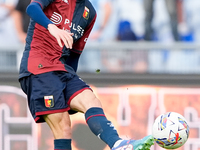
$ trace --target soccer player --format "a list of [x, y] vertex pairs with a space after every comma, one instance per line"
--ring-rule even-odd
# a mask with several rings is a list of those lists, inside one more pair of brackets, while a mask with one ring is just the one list
[[46, 122], [52, 131], [55, 139], [54, 142], [54, 150], [71, 150], [71, 124], [69, 115], [77, 112], [81, 112], [85, 114], [85, 118], [88, 125], [92, 132], [107, 144], [113, 150], [131, 148], [135, 150], [141, 149], [144, 150], [148, 150], [153, 143], [153, 139], [152, 136], [148, 136], [140, 140], [122, 140], [110, 121], [106, 117], [104, 113], [100, 102], [94, 94], [91, 89], [76, 73], [79, 58], [89, 35], [95, 22], [96, 17], [96, 13], [91, 3], [87, 0], [33, 0], [27, 8], [27, 12], [31, 19], [27, 35], [25, 48], [21, 62], [19, 78], [22, 90], [27, 94], [28, 104], [31, 113], [36, 123]]

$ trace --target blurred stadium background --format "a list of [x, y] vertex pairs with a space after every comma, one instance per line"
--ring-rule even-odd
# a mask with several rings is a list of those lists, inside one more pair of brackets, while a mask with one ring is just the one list
[[[157, 0], [154, 9], [158, 11], [153, 22], [156, 32], [157, 38], [151, 41], [146, 41], [141, 39], [136, 41], [130, 41], [108, 40], [106, 32], [103, 34], [104, 40], [89, 40], [86, 46], [79, 64], [78, 73], [82, 79], [86, 81], [94, 90], [96, 94], [101, 100], [108, 118], [112, 121], [122, 137], [127, 138], [133, 138], [137, 139], [151, 133], [151, 127], [155, 118], [162, 113], [170, 111], [174, 111], [183, 115], [188, 121], [190, 128], [190, 134], [189, 139], [185, 145], [177, 150], [200, 150], [200, 51], [199, 36], [200, 16], [200, 4], [199, 0], [183, 0], [183, 13], [185, 20], [179, 23], [179, 33], [184, 34], [184, 40], [174, 41], [171, 32], [169, 25], [169, 16], [167, 15], [163, 0]], [[31, 117], [27, 108], [26, 97], [19, 87], [18, 78], [18, 70], [21, 57], [25, 45], [18, 42], [6, 44], [0, 41], [0, 150], [53, 150], [53, 137], [47, 125], [43, 124], [36, 125]], [[89, 131], [86, 125], [82, 114], [76, 114], [72, 116], [73, 134], [73, 150], [108, 150], [109, 148]], [[140, 23], [144, 16], [139, 6], [136, 11], [138, 16], [135, 20], [135, 29], [137, 35], [142, 35], [144, 25]], [[131, 0], [137, 6], [141, 5], [142, 0]], [[155, 145], [150, 150], [161, 150], [163, 149]], [[115, 27], [112, 25], [110, 29]]]

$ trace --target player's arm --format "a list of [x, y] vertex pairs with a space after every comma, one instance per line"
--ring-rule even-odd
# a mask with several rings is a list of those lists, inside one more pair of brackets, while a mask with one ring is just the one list
[[50, 19], [45, 15], [43, 11], [44, 7], [48, 6], [53, 0], [45, 0], [47, 1], [41, 0], [34, 0], [36, 1], [32, 1], [28, 6], [26, 11], [29, 16], [37, 23], [44, 27], [44, 28], [48, 29], [51, 35], [55, 37], [60, 47], [64, 47], [63, 46], [61, 41], [63, 41], [66, 47], [71, 49], [73, 44], [73, 40], [72, 36], [73, 34], [61, 29], [60, 29], [50, 21]]
[[44, 15], [43, 9], [45, 5], [46, 4], [44, 4], [39, 1], [32, 1], [28, 6], [26, 10], [27, 14], [36, 22], [47, 29], [48, 29], [48, 26], [49, 24], [53, 24], [45, 14]]

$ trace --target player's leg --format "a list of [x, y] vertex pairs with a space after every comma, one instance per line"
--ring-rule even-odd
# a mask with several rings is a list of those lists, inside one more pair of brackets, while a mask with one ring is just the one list
[[152, 136], [147, 136], [140, 140], [123, 140], [119, 137], [117, 132], [112, 123], [108, 120], [107, 119], [101, 106], [101, 105], [100, 101], [99, 101], [91, 90], [84, 90], [84, 91], [73, 98], [69, 106], [73, 109], [78, 110], [85, 113], [85, 117], [86, 121], [92, 132], [106, 143], [113, 150], [129, 148], [135, 150], [149, 150], [152, 144], [153, 145], [154, 144]]
[[54, 149], [57, 150], [71, 150], [71, 124], [68, 112], [63, 112], [61, 113], [57, 113], [45, 115], [43, 117], [46, 122], [49, 126], [53, 133], [54, 137]]
[[71, 148], [71, 125], [69, 116], [68, 111], [70, 109], [68, 105], [66, 104], [65, 97], [63, 92], [63, 88], [64, 88], [66, 84], [65, 81], [65, 73], [61, 72], [48, 72], [50, 73], [46, 73], [37, 75], [31, 75], [28, 77], [24, 78], [20, 80], [21, 86], [23, 90], [27, 95], [28, 102], [30, 111], [36, 123], [47, 122], [51, 129], [55, 138], [55, 150], [61, 149], [64, 150], [70, 150]]
[[117, 132], [112, 123], [108, 120], [107, 119], [105, 115], [100, 102], [96, 97], [91, 90], [85, 90], [73, 98], [70, 104], [70, 108], [84, 113], [85, 114], [85, 118], [88, 125], [92, 132], [107, 144], [108, 144], [109, 147], [112, 148], [116, 141], [121, 140], [121, 138], [119, 137]]

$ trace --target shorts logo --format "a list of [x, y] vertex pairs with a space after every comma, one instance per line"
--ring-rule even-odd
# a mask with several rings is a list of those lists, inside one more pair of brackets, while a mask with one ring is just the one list
[[89, 17], [89, 10], [86, 6], [83, 14], [83, 17], [86, 19], [90, 18]]
[[49, 96], [44, 96], [45, 107], [46, 106], [48, 108], [50, 108], [54, 106], [54, 100], [53, 95]]

